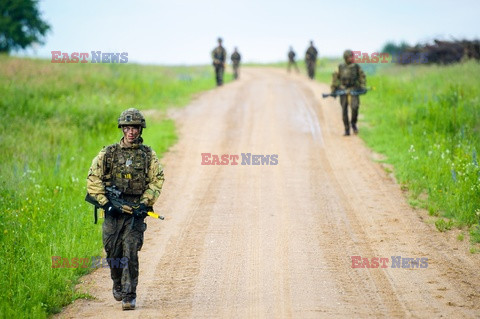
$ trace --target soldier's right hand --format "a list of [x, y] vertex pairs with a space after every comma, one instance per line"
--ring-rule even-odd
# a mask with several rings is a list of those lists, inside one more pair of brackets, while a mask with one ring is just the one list
[[121, 214], [121, 211], [117, 208], [110, 202], [107, 202], [103, 207], [104, 210], [106, 215], [110, 215], [111, 217], [115, 217]]

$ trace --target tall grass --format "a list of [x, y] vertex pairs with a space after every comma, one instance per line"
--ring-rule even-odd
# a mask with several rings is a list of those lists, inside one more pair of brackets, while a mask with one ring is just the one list
[[87, 258], [100, 255], [102, 250], [100, 225], [93, 225], [92, 207], [84, 202], [86, 177], [91, 161], [103, 146], [116, 142], [120, 139], [121, 133], [116, 126], [116, 121], [121, 111], [132, 106], [143, 110], [155, 110], [147, 112], [147, 128], [144, 134], [146, 144], [151, 146], [161, 155], [176, 139], [174, 123], [164, 118], [164, 111], [169, 107], [185, 105], [195, 93], [214, 87], [214, 78], [211, 67], [164, 67], [133, 65], [55, 64], [45, 61], [14, 58], [0, 56], [0, 147], [1, 151], [0, 172], [0, 277], [0, 317], [29, 317], [42, 318], [59, 311], [62, 306], [82, 296], [75, 293], [74, 286], [78, 278], [90, 270], [82, 268], [52, 268], [52, 256], [60, 256], [68, 258]]
[[[478, 152], [480, 148], [480, 76], [480, 64], [472, 62], [447, 66], [424, 65], [382, 68], [377, 74], [367, 77], [368, 85], [377, 88], [362, 98], [361, 113], [365, 114], [365, 122], [362, 126], [361, 135], [372, 148], [381, 153], [387, 155], [387, 161], [394, 165], [397, 178], [409, 190], [414, 202], [428, 209], [431, 215], [451, 218], [459, 226], [469, 226], [475, 242], [480, 240], [477, 225], [480, 212], [480, 170], [478, 162]], [[439, 222], [440, 229], [445, 227]]]

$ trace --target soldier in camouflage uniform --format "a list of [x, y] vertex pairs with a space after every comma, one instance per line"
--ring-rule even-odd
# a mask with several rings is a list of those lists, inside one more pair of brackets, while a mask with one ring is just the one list
[[305, 61], [307, 68], [308, 75], [310, 79], [314, 79], [315, 77], [316, 62], [318, 53], [317, 49], [313, 46], [313, 41], [310, 41], [310, 45], [307, 50], [305, 56]]
[[296, 70], [297, 73], [299, 73], [299, 70], [295, 60], [295, 56], [296, 56], [295, 52], [294, 52], [292, 47], [290, 46], [288, 54], [288, 63], [287, 70], [289, 73], [292, 65], [293, 65]]
[[122, 199], [138, 204], [143, 208], [152, 211], [152, 207], [159, 196], [164, 182], [163, 170], [155, 152], [149, 147], [143, 144], [142, 131], [146, 126], [144, 117], [136, 108], [130, 108], [120, 114], [118, 121], [118, 127], [123, 131], [123, 137], [120, 142], [103, 148], [93, 161], [88, 174], [87, 183], [87, 190], [105, 210], [105, 219], [103, 225], [103, 243], [108, 258], [128, 258], [128, 265], [124, 269], [115, 267], [109, 262], [113, 284], [113, 296], [118, 301], [122, 301], [122, 310], [135, 310], [136, 296], [136, 291], [139, 270], [138, 253], [143, 244], [144, 232], [146, 228], [144, 221], [145, 216], [135, 216], [135, 214], [127, 214], [114, 207], [105, 194], [105, 186], [116, 186], [122, 193]]
[[[358, 64], [353, 63], [354, 59], [352, 50], [346, 50], [343, 55], [345, 63], [339, 65], [338, 72], [334, 72], [332, 76], [332, 82], [331, 89], [332, 93], [337, 90], [354, 90], [365, 89], [366, 85], [366, 75]], [[340, 96], [340, 103], [342, 107], [343, 122], [345, 127], [345, 131], [344, 135], [346, 136], [350, 135], [350, 124], [355, 134], [358, 134], [357, 122], [358, 112], [360, 104], [360, 100], [358, 95], [352, 95], [349, 94]], [[351, 111], [351, 121], [349, 121], [348, 112], [348, 105], [350, 105]]]
[[241, 56], [236, 47], [235, 46], [234, 51], [231, 56], [231, 59], [233, 67], [234, 75], [234, 79], [238, 79], [239, 75], [239, 72], [238, 72], [241, 59]]
[[223, 76], [227, 54], [225, 49], [223, 48], [222, 43], [222, 39], [218, 37], [218, 45], [212, 52], [213, 65], [215, 69], [216, 79], [217, 86], [221, 86], [223, 83]]

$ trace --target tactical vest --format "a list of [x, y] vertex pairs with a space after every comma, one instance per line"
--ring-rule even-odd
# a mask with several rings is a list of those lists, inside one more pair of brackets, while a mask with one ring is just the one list
[[225, 53], [225, 49], [224, 51], [223, 47], [217, 47], [214, 49], [214, 53], [213, 55], [214, 59], [217, 59], [221, 61], [222, 63], [225, 62], [225, 57], [226, 59]]
[[318, 54], [315, 48], [311, 47], [309, 47], [306, 52], [306, 60], [309, 61], [315, 61], [317, 57], [317, 53]]
[[121, 192], [129, 197], [134, 196], [134, 197], [142, 195], [145, 191], [149, 182], [148, 173], [151, 161], [152, 151], [150, 147], [141, 144], [138, 148], [123, 148], [118, 144], [114, 144], [107, 147], [104, 159], [104, 164], [105, 172], [104, 181], [107, 186], [115, 185]]
[[360, 76], [359, 64], [352, 64], [351, 65], [341, 64], [339, 67], [339, 77], [342, 85], [348, 88], [359, 86]]
[[241, 57], [239, 53], [233, 53], [231, 57], [231, 61], [232, 59], [233, 63], [238, 64], [239, 64], [239, 63], [241, 59]]

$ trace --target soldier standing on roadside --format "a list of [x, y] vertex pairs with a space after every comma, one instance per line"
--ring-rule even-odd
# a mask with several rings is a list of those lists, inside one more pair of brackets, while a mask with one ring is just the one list
[[[353, 62], [354, 60], [353, 52], [350, 50], [346, 50], [343, 55], [345, 62], [344, 64], [340, 64], [338, 68], [338, 72], [334, 72], [332, 76], [332, 82], [331, 89], [332, 93], [338, 90], [346, 90], [347, 92], [351, 90], [358, 90], [365, 89], [366, 85], [366, 78], [365, 74], [359, 65]], [[353, 95], [347, 94], [340, 96], [340, 102], [342, 109], [342, 113], [345, 130], [344, 136], [350, 135], [350, 124], [355, 134], [359, 133], [356, 125], [360, 103], [359, 95]], [[348, 105], [350, 105], [351, 111], [351, 120], [349, 123], [348, 110]]]
[[[163, 170], [155, 152], [149, 147], [143, 144], [142, 131], [146, 126], [145, 118], [136, 108], [130, 108], [120, 114], [118, 121], [118, 128], [122, 129], [123, 137], [120, 142], [103, 148], [93, 161], [88, 174], [87, 183], [87, 191], [103, 208], [105, 212], [105, 219], [102, 226], [103, 234], [103, 243], [107, 256], [113, 282], [113, 295], [116, 301], [122, 301], [122, 310], [134, 310], [136, 303], [136, 290], [139, 272], [138, 254], [143, 244], [144, 232], [147, 226], [144, 222], [145, 215], [139, 215], [132, 209], [133, 214], [124, 213], [112, 204], [106, 196], [106, 186], [114, 186], [122, 192], [121, 199], [137, 204], [144, 211], [152, 211], [152, 207], [159, 196], [164, 182]], [[111, 265], [113, 260], [127, 257], [128, 263], [124, 269]]]
[[226, 56], [227, 58], [226, 50], [223, 48], [222, 43], [222, 39], [218, 37], [218, 45], [212, 52], [213, 65], [215, 69], [216, 79], [217, 86], [221, 86], [223, 83], [223, 75], [225, 66]]
[[295, 56], [296, 56], [295, 52], [294, 52], [292, 47], [290, 46], [288, 54], [288, 65], [287, 70], [289, 73], [292, 65], [293, 65], [296, 70], [297, 73], [299, 73], [299, 70], [295, 60]]
[[238, 79], [239, 75], [239, 72], [238, 72], [241, 59], [241, 55], [239, 53], [237, 49], [235, 46], [234, 51], [231, 56], [231, 60], [233, 65], [234, 77], [234, 79]]
[[315, 77], [316, 62], [318, 53], [317, 49], [313, 46], [313, 41], [310, 41], [310, 45], [307, 50], [305, 54], [305, 61], [307, 68], [308, 75], [310, 79], [314, 79]]

